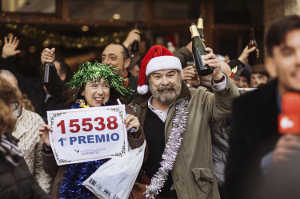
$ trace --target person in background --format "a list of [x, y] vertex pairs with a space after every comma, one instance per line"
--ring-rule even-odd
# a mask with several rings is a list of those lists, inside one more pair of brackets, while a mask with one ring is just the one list
[[264, 66], [265, 65], [260, 64], [258, 65], [256, 65], [252, 66], [252, 70], [250, 83], [250, 87], [253, 88], [257, 88], [262, 85], [267, 84], [269, 80], [269, 75], [266, 70]]
[[44, 48], [41, 54], [41, 62], [43, 67], [47, 62], [49, 63], [53, 63], [54, 67], [50, 67], [49, 72], [49, 83], [43, 83], [43, 88], [45, 95], [43, 100], [42, 111], [42, 116], [45, 122], [46, 120], [47, 122], [47, 115], [46, 111], [53, 110], [58, 110], [62, 109], [66, 107], [65, 104], [67, 100], [67, 96], [64, 96], [65, 91], [66, 93], [67, 87], [66, 83], [71, 79], [72, 75], [71, 69], [69, 67], [64, 61], [63, 59], [59, 58], [56, 57], [55, 52], [55, 48]]
[[[0, 194], [0, 199], [46, 199], [50, 198], [38, 185], [34, 178], [30, 172], [25, 162], [21, 152], [18, 147], [17, 144], [18, 141], [10, 134], [15, 129], [16, 117], [19, 111], [15, 105], [20, 103], [20, 97], [16, 89], [12, 87], [8, 93], [0, 91], [0, 163], [0, 187], [1, 185]], [[1, 83], [3, 78], [0, 78]], [[7, 86], [10, 87], [10, 86], [7, 82]]]
[[43, 167], [42, 160], [42, 143], [40, 138], [38, 134], [40, 125], [44, 124], [43, 120], [38, 114], [25, 109], [22, 105], [22, 95], [18, 88], [13, 86], [0, 75], [0, 93], [2, 96], [2, 98], [9, 99], [13, 96], [17, 96], [16, 101], [13, 105], [14, 110], [14, 114], [16, 121], [15, 130], [11, 131], [11, 135], [18, 140], [17, 146], [23, 154], [24, 158], [29, 170], [36, 180], [42, 189], [47, 193], [49, 193], [52, 179], [50, 177], [45, 171]]
[[300, 16], [296, 15], [290, 15], [282, 18], [272, 24], [267, 32], [265, 39], [265, 46], [266, 50], [265, 65], [267, 70], [271, 77], [277, 77], [265, 85], [254, 91], [242, 95], [233, 102], [233, 124], [232, 126], [233, 130], [229, 142], [230, 148], [225, 173], [225, 194], [227, 199], [256, 198], [255, 189], [257, 188], [259, 180], [263, 175], [263, 171], [261, 167], [261, 163], [265, 156], [274, 150], [281, 139], [278, 130], [278, 114], [282, 111], [281, 97], [288, 92], [300, 92]]
[[174, 56], [175, 56], [179, 58], [183, 68], [184, 68], [188, 67], [190, 62], [194, 62], [193, 57], [192, 46], [192, 42], [190, 41], [187, 45], [180, 48], [174, 52]]
[[137, 79], [138, 79], [139, 74], [140, 70], [140, 68], [141, 58], [138, 56], [135, 57], [131, 59], [131, 63], [129, 67], [128, 68], [129, 73]]
[[40, 84], [36, 82], [40, 82], [40, 79], [27, 76], [23, 72], [27, 70], [21, 67], [20, 67], [14, 62], [18, 60], [18, 55], [22, 51], [18, 49], [19, 43], [19, 39], [10, 33], [8, 36], [4, 38], [4, 43], [0, 60], [0, 70], [7, 70], [11, 72], [15, 76], [19, 83], [19, 87], [23, 94], [27, 96], [28, 96], [28, 98], [32, 103], [34, 107], [34, 109], [38, 114], [42, 115], [42, 110], [44, 95], [45, 95], [41, 84]]
[[117, 73], [122, 76], [125, 80], [125, 86], [135, 91], [131, 94], [123, 97], [121, 97], [122, 102], [126, 104], [127, 104], [133, 99], [136, 94], [137, 80], [137, 78], [132, 75], [128, 72], [128, 68], [130, 64], [130, 60], [131, 61], [128, 49], [122, 44], [118, 44], [112, 43], [108, 45], [107, 45], [103, 51], [101, 56], [102, 62], [103, 64], [115, 66], [117, 69]]
[[243, 68], [238, 74], [236, 74], [234, 79], [236, 84], [239, 88], [248, 88], [250, 87], [250, 83], [251, 73], [247, 68]]
[[[0, 70], [0, 76], [6, 80], [14, 87], [21, 92], [19, 88], [19, 86], [18, 81], [14, 74], [8, 70]], [[22, 97], [21, 102], [22, 106], [27, 110], [32, 111], [30, 112], [35, 112], [35, 109], [31, 101], [29, 100], [27, 95], [23, 93], [22, 92]]]

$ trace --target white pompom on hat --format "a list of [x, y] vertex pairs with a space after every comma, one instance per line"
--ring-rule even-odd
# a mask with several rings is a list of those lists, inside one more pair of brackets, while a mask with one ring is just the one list
[[148, 86], [146, 83], [146, 79], [148, 75], [155, 71], [162, 70], [175, 69], [180, 71], [182, 70], [182, 66], [180, 60], [171, 53], [168, 49], [164, 47], [159, 45], [154, 45], [156, 46], [151, 47], [143, 59], [141, 63], [137, 92], [142, 95], [146, 94], [148, 91]]

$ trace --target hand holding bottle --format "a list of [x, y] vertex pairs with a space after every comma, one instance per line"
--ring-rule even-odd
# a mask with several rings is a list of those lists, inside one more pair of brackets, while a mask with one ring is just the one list
[[197, 77], [197, 72], [195, 68], [195, 66], [191, 65], [192, 66], [188, 66], [184, 68], [183, 69], [181, 75], [182, 76], [182, 80], [192, 80], [196, 75]]
[[257, 48], [255, 47], [257, 46], [254, 46], [250, 48], [249, 47], [248, 45], [247, 45], [242, 52], [239, 57], [238, 60], [245, 64], [249, 63], [248, 62], [248, 58], [250, 54], [256, 50], [257, 56], [258, 54], [259, 53]]
[[45, 84], [49, 83], [49, 79], [50, 67], [53, 66], [53, 63], [55, 59], [55, 48], [49, 49], [50, 48], [46, 48], [42, 51], [41, 56], [41, 60], [43, 67], [44, 74], [43, 77], [43, 81]]
[[123, 43], [123, 45], [127, 48], [132, 45], [134, 41], [136, 41], [140, 42], [141, 40], [141, 34], [139, 30], [138, 29], [134, 29], [132, 30], [128, 33], [127, 37]]
[[43, 50], [41, 54], [41, 63], [44, 64], [47, 62], [51, 63], [54, 62], [55, 58], [55, 48], [50, 48], [52, 49], [47, 48], [43, 49]]

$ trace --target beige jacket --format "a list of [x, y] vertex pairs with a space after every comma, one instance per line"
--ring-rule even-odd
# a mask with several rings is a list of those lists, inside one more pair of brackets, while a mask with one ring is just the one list
[[[220, 198], [213, 168], [212, 156], [211, 129], [209, 125], [211, 121], [222, 119], [230, 116], [232, 99], [239, 95], [238, 89], [228, 77], [226, 83], [226, 87], [223, 91], [214, 93], [209, 92], [203, 87], [189, 91], [185, 84], [182, 88], [182, 92], [176, 102], [170, 106], [165, 126], [166, 144], [172, 128], [172, 119], [175, 113], [175, 104], [185, 98], [189, 100], [188, 110], [189, 114], [187, 128], [183, 135], [183, 141], [176, 159], [175, 165], [171, 173], [176, 191], [178, 199], [218, 199]], [[147, 108], [144, 103], [132, 103], [131, 106], [135, 107], [136, 111], [143, 115], [142, 118], [145, 118]], [[145, 121], [141, 121], [142, 125]], [[147, 154], [145, 158], [147, 162]]]
[[50, 193], [51, 180], [50, 176], [46, 173], [43, 167], [42, 151], [42, 143], [40, 139], [38, 130], [40, 126], [44, 123], [43, 119], [36, 113], [27, 110], [23, 108], [21, 116], [17, 119], [16, 128], [12, 135], [19, 140], [18, 145], [19, 148], [22, 152], [26, 163], [30, 171], [40, 186], [46, 193]]

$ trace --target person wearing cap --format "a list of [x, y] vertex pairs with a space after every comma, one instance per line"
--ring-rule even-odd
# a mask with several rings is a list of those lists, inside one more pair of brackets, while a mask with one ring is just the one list
[[[175, 56], [163, 46], [156, 45], [151, 48], [143, 59], [141, 65], [141, 69], [139, 77], [139, 84], [137, 90], [140, 96], [133, 101], [130, 105], [139, 117], [141, 124], [144, 128], [147, 144], [147, 150], [141, 172], [135, 185], [132, 192], [131, 198], [177, 198], [181, 199], [210, 198], [220, 198], [216, 181], [213, 169], [210, 122], [216, 121], [225, 118], [230, 115], [232, 98], [239, 95], [238, 91], [232, 80], [222, 73], [218, 67], [214, 70], [212, 83], [214, 94], [201, 87], [190, 91], [181, 79], [182, 66], [179, 59]], [[204, 63], [211, 66], [215, 62], [213, 54], [208, 54], [204, 59]]]

